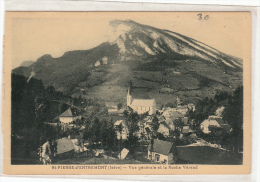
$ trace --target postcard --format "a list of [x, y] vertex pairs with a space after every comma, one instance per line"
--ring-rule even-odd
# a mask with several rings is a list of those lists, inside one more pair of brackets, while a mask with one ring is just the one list
[[249, 174], [251, 163], [251, 22], [251, 12], [212, 12], [7, 12], [5, 17], [3, 91], [3, 112], [4, 158], [4, 173], [19, 175], [83, 174], [87, 175], [100, 174], [166, 175], [185, 174]]

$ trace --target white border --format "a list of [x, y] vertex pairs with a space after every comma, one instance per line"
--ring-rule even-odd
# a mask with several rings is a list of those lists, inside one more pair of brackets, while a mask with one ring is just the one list
[[[0, 126], [2, 126], [2, 87], [3, 81], [2, 83], [3, 61], [3, 44], [4, 26], [4, 1], [0, 0], [0, 72], [1, 70], [0, 79], [0, 103], [0, 112], [1, 110], [0, 119]], [[3, 169], [4, 153], [2, 129], [0, 132], [0, 175], [3, 174]], [[1, 180], [1, 175], [0, 177], [0, 182]], [[3, 128], [1, 127], [0, 127], [1, 129]]]
[[[62, 181], [72, 180], [70, 178], [77, 178], [79, 182], [81, 178], [96, 179], [93, 181], [115, 180], [148, 181], [160, 181], [164, 180], [179, 181], [210, 181], [214, 182], [221, 181], [260, 181], [260, 156], [259, 158], [260, 148], [259, 142], [260, 140], [260, 114], [259, 110], [260, 98], [260, 51], [260, 33], [260, 0], [217, 0], [213, 1], [199, 0], [195, 2], [191, 0], [177, 0], [173, 1], [169, 0], [156, 1], [148, 0], [142, 0], [141, 3], [132, 3], [141, 1], [134, 0], [129, 3], [130, 0], [126, 0], [123, 2], [113, 2], [118, 0], [106, 0], [111, 2], [93, 1], [63, 1], [59, 0], [51, 1], [39, 0], [37, 1], [7, 0], [4, 5], [4, 0], [0, 0], [0, 32], [1, 36], [0, 39], [1, 43], [0, 48], [0, 61], [1, 59], [0, 70], [2, 71], [3, 50], [2, 49], [4, 30], [4, 11], [119, 11], [117, 10], [124, 11], [252, 11], [252, 84], [252, 139], [252, 172], [248, 175], [179, 175], [149, 176], [145, 175], [137, 176], [129, 175], [107, 176], [98, 175], [80, 176], [8, 176], [0, 177], [2, 182], [25, 181], [41, 182], [47, 180], [51, 182], [54, 181]], [[1, 174], [3, 174], [3, 143], [2, 132], [0, 132], [0, 166]], [[1, 73], [0, 82], [0, 86], [2, 90], [2, 75]], [[235, 5], [246, 5], [244, 6], [233, 6]], [[155, 3], [146, 3], [151, 1]], [[224, 5], [233, 5], [231, 6], [222, 6]], [[2, 100], [2, 91], [0, 97]], [[189, 5], [189, 3], [193, 3], [193, 5]], [[1, 107], [0, 103], [0, 110], [2, 111]], [[219, 4], [218, 6], [214, 4]]]
[[[60, 4], [58, 5], [65, 4], [73, 4], [74, 7], [65, 7], [68, 8], [73, 8], [77, 7], [77, 10], [83, 9], [87, 8], [85, 7], [79, 9], [76, 4], [80, 4], [89, 3], [98, 4], [102, 3], [103, 4], [110, 3], [117, 4], [116, 7], [117, 9], [118, 4], [123, 3], [140, 4], [145, 5], [145, 6], [150, 4], [150, 5], [154, 6], [155, 3], [156, 5], [163, 4], [169, 5], [170, 4], [174, 4], [175, 6], [179, 4], [184, 5], [220, 5], [225, 6], [223, 5], [238, 6], [252, 6], [259, 7], [260, 5], [260, 0], [207, 0], [195, 0], [197, 1], [191, 0], [54, 0], [50, 1], [46, 0], [38, 0], [34, 1], [28, 0], [5, 0], [9, 11], [9, 5], [13, 6], [11, 8], [23, 8], [26, 10], [36, 5], [37, 10], [38, 8], [42, 9], [42, 7], [37, 7], [37, 3], [39, 5], [47, 5], [49, 9], [50, 8], [54, 8], [55, 7], [50, 7], [56, 4]], [[104, 8], [107, 9], [107, 7], [98, 6], [99, 10]], [[61, 11], [64, 7], [58, 6], [60, 7], [56, 7]]]
[[[154, 0], [155, 3], [147, 3], [137, 2], [135, 3], [122, 0], [121, 2], [115, 2], [113, 0], [105, 1], [85, 0], [87, 1], [77, 0], [54, 0], [50, 1], [46, 0], [6, 0], [5, 5], [5, 10], [8, 11], [221, 11], [238, 11], [251, 11], [252, 9], [260, 6], [260, 0], [250, 0], [258, 5], [249, 6], [247, 3], [246, 6], [237, 5], [239, 6], [229, 5], [225, 5], [219, 4], [221, 5], [211, 4], [196, 4], [194, 1], [193, 4], [182, 4], [178, 1], [182, 0], [171, 0], [174, 2], [176, 1], [180, 3], [173, 4], [175, 3], [166, 4], [168, 3], [161, 3], [160, 0]], [[206, 1], [204, 0], [197, 0], [197, 2]], [[209, 0], [213, 2], [218, 0]], [[187, 0], [183, 0], [184, 3]], [[225, 0], [228, 2], [230, 0]], [[120, 0], [115, 0], [116, 1]]]

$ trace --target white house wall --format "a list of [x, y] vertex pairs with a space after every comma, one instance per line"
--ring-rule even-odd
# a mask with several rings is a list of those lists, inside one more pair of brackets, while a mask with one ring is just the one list
[[160, 124], [158, 131], [157, 129], [158, 132], [163, 134], [165, 136], [169, 136], [169, 129], [162, 124]]
[[[150, 150], [148, 150], [148, 158], [151, 154], [152, 156], [152, 160], [153, 160], [157, 162], [164, 162], [164, 160], [168, 161], [165, 163], [168, 164], [169, 160], [169, 156], [154, 152], [150, 152]], [[155, 155], [156, 155], [156, 154], [160, 156], [159, 161], [156, 161]], [[171, 155], [171, 159], [173, 156], [174, 155]]]
[[203, 132], [203, 133], [207, 134], [211, 132], [210, 130], [209, 132], [209, 126], [212, 126], [221, 127], [217, 121], [215, 120], [206, 120], [202, 122], [200, 126], [200, 127]]
[[68, 124], [73, 122], [74, 121], [78, 119], [81, 119], [81, 116], [76, 116], [78, 117], [59, 117], [60, 122], [64, 124]]

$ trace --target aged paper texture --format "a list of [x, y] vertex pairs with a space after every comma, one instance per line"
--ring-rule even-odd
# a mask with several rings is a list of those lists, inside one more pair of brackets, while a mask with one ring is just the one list
[[4, 174], [147, 174], [165, 174], [169, 175], [180, 174], [250, 174], [251, 156], [251, 140], [250, 136], [251, 118], [251, 69], [251, 12], [7, 12], [5, 20], [3, 90]]

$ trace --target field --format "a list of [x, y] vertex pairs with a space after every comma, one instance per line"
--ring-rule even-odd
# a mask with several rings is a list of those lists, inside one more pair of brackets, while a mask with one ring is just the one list
[[[95, 97], [107, 101], [121, 102], [122, 104], [126, 103], [126, 96], [130, 80], [133, 84], [132, 95], [135, 98], [141, 98], [146, 99], [151, 98], [155, 98], [158, 106], [171, 102], [175, 102], [177, 96], [181, 98], [183, 101], [196, 103], [197, 100], [206, 97], [214, 97], [214, 96], [218, 90], [232, 92], [237, 86], [241, 84], [241, 76], [238, 72], [224, 71], [212, 65], [202, 62], [194, 60], [181, 60], [183, 61], [170, 60], [177, 63], [174, 67], [158, 67], [161, 69], [153, 70], [136, 68], [137, 62], [133, 60], [133, 65], [129, 64], [131, 61], [101, 66], [92, 70], [86, 80], [82, 80], [72, 92], [72, 96], [77, 96], [81, 95], [82, 97], [91, 98]], [[80, 92], [80, 90], [84, 90], [84, 92]]]
[[243, 154], [236, 154], [232, 152], [221, 150], [219, 149], [206, 146], [190, 146], [188, 147], [177, 147], [178, 153], [178, 159], [177, 164], [207, 164], [214, 165], [212, 164], [219, 165], [242, 165], [243, 158]]

